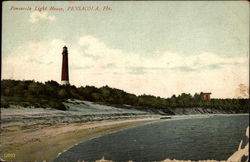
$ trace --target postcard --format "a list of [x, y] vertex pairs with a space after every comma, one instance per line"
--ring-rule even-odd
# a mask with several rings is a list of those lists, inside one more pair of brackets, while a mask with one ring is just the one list
[[117, 162], [186, 161], [249, 161], [249, 135], [249, 3], [245, 1], [3, 1], [2, 7], [1, 110], [0, 161], [25, 162], [46, 161], [53, 162], [113, 161]]

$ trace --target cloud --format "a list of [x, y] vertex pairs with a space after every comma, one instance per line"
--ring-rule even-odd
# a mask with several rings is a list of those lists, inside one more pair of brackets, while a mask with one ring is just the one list
[[[82, 50], [85, 56], [91, 56], [92, 60], [97, 63], [94, 66], [102, 65], [103, 68], [110, 64], [115, 65], [114, 69], [120, 68], [119, 70], [122, 68], [126, 70], [131, 73], [131, 70], [139, 74], [146, 73], [146, 72], [171, 70], [171, 69], [175, 71], [177, 70], [185, 72], [189, 72], [209, 70], [221, 69], [225, 67], [234, 66], [243, 66], [248, 64], [248, 57], [222, 57], [217, 54], [206, 52], [195, 55], [187, 56], [176, 53], [168, 52], [168, 51], [160, 53], [158, 52], [153, 53], [150, 57], [143, 56], [137, 53], [131, 53], [117, 49], [113, 49], [108, 47], [102, 42], [98, 39], [92, 36], [88, 35], [89, 36], [84, 36], [79, 39], [79, 45], [82, 46]], [[93, 65], [92, 62], [88, 62]]]
[[145, 93], [164, 97], [168, 97], [173, 94], [202, 92], [212, 92], [212, 97], [220, 98], [235, 97], [235, 90], [239, 84], [248, 85], [248, 56], [243, 57], [222, 57], [217, 54], [206, 52], [190, 56], [174, 53], [168, 51], [164, 52], [156, 52], [149, 56], [144, 56], [141, 54], [125, 51], [108, 47], [105, 43], [93, 36], [87, 35], [79, 38], [78, 42], [67, 42], [63, 40], [56, 39], [44, 42], [32, 42], [26, 43], [17, 48], [13, 48], [13, 51], [9, 54], [5, 54], [3, 60], [2, 70], [3, 78], [22, 79], [34, 79], [40, 81], [55, 80], [60, 82], [62, 56], [61, 55], [63, 45], [68, 45], [69, 54], [70, 78], [70, 83], [78, 86], [93, 85], [98, 87], [106, 85], [116, 88], [122, 89], [131, 93], [140, 94]]
[[55, 16], [54, 15], [50, 15], [46, 13], [48, 12], [44, 12], [34, 11], [35, 12], [31, 12], [29, 20], [29, 22], [34, 23], [38, 22], [40, 20], [46, 20], [53, 21], [55, 20]]
[[41, 81], [54, 80], [58, 80], [58, 78], [61, 75], [57, 73], [60, 71], [61, 63], [61, 56], [62, 48], [65, 44], [64, 41], [56, 39], [48, 42], [28, 42], [17, 48], [13, 48], [12, 52], [10, 54], [3, 58], [2, 70], [3, 74], [3, 78], [18, 79], [27, 79]]

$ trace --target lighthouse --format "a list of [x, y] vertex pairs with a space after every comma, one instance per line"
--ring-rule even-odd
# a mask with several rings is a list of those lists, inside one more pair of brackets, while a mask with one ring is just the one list
[[69, 83], [69, 79], [68, 64], [68, 51], [66, 46], [63, 47], [62, 58], [62, 69], [61, 80], [61, 84], [64, 85], [68, 85]]

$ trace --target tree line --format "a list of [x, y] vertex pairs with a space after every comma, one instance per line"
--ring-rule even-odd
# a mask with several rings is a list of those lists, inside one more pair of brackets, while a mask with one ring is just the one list
[[17, 80], [1, 80], [1, 107], [8, 107], [12, 104], [27, 107], [33, 106], [34, 107], [49, 107], [58, 109], [62, 110], [66, 110], [66, 108], [62, 103], [69, 99], [77, 99], [103, 103], [117, 105], [129, 105], [137, 107], [146, 108], [156, 109], [177, 108], [192, 108], [196, 107], [205, 108], [213, 108], [227, 110], [234, 110], [237, 112], [248, 112], [249, 99], [211, 99], [211, 101], [207, 101], [202, 98], [201, 93], [195, 93], [194, 95], [183, 93], [179, 95], [174, 95], [168, 98], [163, 98], [145, 94], [137, 96], [119, 89], [113, 88], [106, 86], [99, 88], [93, 86], [77, 87], [73, 85], [60, 85], [55, 81], [51, 80], [44, 83], [36, 82], [32, 80], [27, 80], [23, 81]]

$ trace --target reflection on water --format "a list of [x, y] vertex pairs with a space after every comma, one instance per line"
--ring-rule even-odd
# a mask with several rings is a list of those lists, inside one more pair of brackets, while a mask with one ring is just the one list
[[60, 155], [55, 161], [76, 161], [80, 160], [91, 161], [97, 160], [103, 158], [115, 161], [127, 161], [131, 160], [136, 161], [157, 161], [164, 160], [167, 156], [169, 159], [196, 160], [204, 160], [208, 159], [225, 160], [237, 150], [239, 144], [245, 133], [246, 128], [249, 124], [248, 117], [247, 115], [238, 116], [213, 116], [209, 118], [199, 119], [177, 120], [155, 123], [133, 128], [107, 135], [81, 143]]

